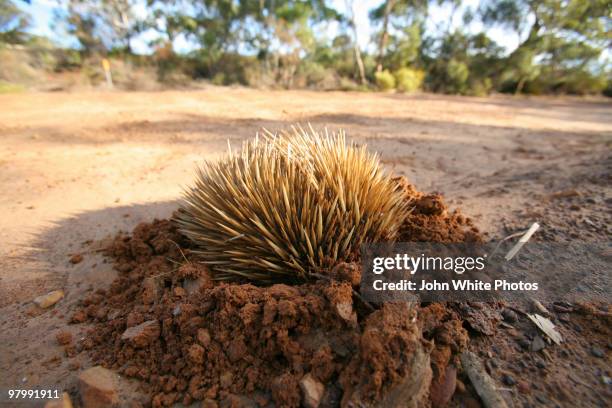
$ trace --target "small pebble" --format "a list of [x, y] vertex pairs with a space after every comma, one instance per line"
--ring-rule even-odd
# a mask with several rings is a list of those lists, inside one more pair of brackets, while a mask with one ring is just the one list
[[505, 321], [509, 323], [513, 323], [517, 321], [518, 319], [518, 317], [516, 313], [510, 309], [504, 309], [502, 312], [502, 316], [504, 320]]
[[504, 384], [509, 386], [513, 386], [516, 384], [516, 380], [510, 375], [508, 374], [504, 374], [502, 378], [502, 380]]
[[33, 304], [34, 303], [41, 308], [48, 308], [52, 306], [61, 300], [64, 296], [64, 292], [61, 290], [56, 290], [48, 293], [49, 294], [39, 296], [33, 300]]
[[522, 393], [525, 394], [530, 393], [531, 389], [529, 385], [526, 381], [518, 381], [517, 384], [517, 388], [521, 394]]
[[532, 351], [536, 352], [541, 350], [545, 348], [546, 344], [540, 335], [536, 335], [530, 346]]
[[531, 345], [530, 341], [524, 338], [520, 338], [517, 343], [524, 349], [526, 350], [529, 349], [530, 345]]
[[73, 254], [70, 259], [70, 263], [75, 264], [77, 264], [83, 261], [83, 256], [80, 254]]
[[603, 351], [599, 348], [595, 346], [594, 345], [591, 349], [591, 354], [596, 357], [599, 358], [604, 358], [605, 355]]

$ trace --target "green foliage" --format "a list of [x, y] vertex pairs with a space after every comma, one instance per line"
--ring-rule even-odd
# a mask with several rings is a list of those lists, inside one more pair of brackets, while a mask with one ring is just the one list
[[299, 87], [303, 87], [321, 90], [329, 90], [338, 89], [339, 85], [338, 75], [336, 73], [333, 69], [327, 68], [322, 64], [310, 61], [306, 61], [301, 63], [296, 73], [296, 85]]
[[527, 83], [525, 92], [536, 94], [543, 94], [552, 92], [560, 94], [591, 95], [604, 93], [608, 82], [605, 74], [598, 74], [580, 70], [568, 70], [570, 71], [560, 73], [556, 71], [555, 74], [561, 75], [554, 76], [544, 73], [536, 79]]
[[83, 59], [81, 54], [79, 51], [71, 49], [66, 49], [56, 53], [56, 62], [54, 70], [58, 72], [69, 70], [73, 70], [77, 69], [81, 67], [83, 63]]
[[519, 49], [512, 54], [508, 59], [508, 63], [502, 73], [501, 77], [502, 83], [506, 84], [511, 83], [515, 84], [514, 89], [516, 93], [522, 92], [526, 83], [536, 80], [540, 74], [541, 67], [534, 63], [535, 54], [533, 50], [527, 49]]
[[482, 20], [488, 26], [499, 26], [514, 30], [519, 35], [523, 35], [520, 44], [505, 60], [504, 68], [501, 72], [500, 89], [517, 93], [524, 92], [546, 93], [555, 92], [578, 92], [580, 87], [584, 86], [588, 89], [601, 89], [601, 83], [598, 79], [601, 75], [601, 69], [593, 70], [593, 66], [599, 59], [603, 50], [609, 43], [609, 20], [610, 6], [609, 1], [603, 0], [586, 1], [582, 0], [488, 0], [482, 8]]
[[416, 70], [409, 68], [402, 68], [394, 72], [395, 81], [397, 90], [401, 92], [413, 92], [420, 89], [423, 82], [424, 76], [424, 72], [420, 70]]
[[467, 91], [465, 93], [471, 96], [478, 96], [480, 97], [489, 95], [493, 87], [492, 79], [488, 78], [484, 78], [482, 79], [478, 79], [470, 80], [469, 82]]
[[131, 53], [131, 39], [144, 28], [144, 22], [138, 20], [134, 11], [136, 0], [65, 0], [66, 12], [62, 14], [66, 24], [68, 32], [77, 39], [84, 53], [88, 55], [99, 54], [118, 48], [123, 49], [127, 54]]
[[19, 84], [11, 83], [0, 80], [0, 94], [11, 93], [16, 93], [25, 91], [25, 87], [23, 85]]
[[28, 36], [25, 31], [30, 24], [30, 20], [28, 16], [22, 12], [20, 10], [11, 0], [0, 0], [0, 43], [17, 44], [21, 44], [27, 42]]
[[230, 83], [226, 82], [226, 77], [224, 73], [222, 72], [217, 72], [219, 73], [215, 74], [211, 80], [211, 83], [214, 85], [220, 86], [221, 85], [227, 85]]
[[387, 70], [375, 73], [375, 79], [376, 85], [380, 90], [385, 91], [389, 91], [394, 89], [396, 85], [396, 80], [393, 74]]
[[463, 62], [458, 61], [452, 58], [448, 63], [446, 69], [446, 73], [448, 81], [448, 91], [451, 93], [455, 93], [462, 94], [466, 92], [467, 88], [467, 82], [469, 75], [469, 69], [467, 65]]
[[[0, 65], [0, 79], [29, 85], [41, 76], [39, 71], [60, 71], [81, 69], [86, 83], [104, 84], [99, 65], [100, 57], [124, 62], [114, 65], [126, 85], [140, 81], [137, 70], [147, 73], [141, 79], [149, 88], [148, 77], [153, 71], [158, 82], [168, 86], [183, 85], [190, 80], [206, 79], [216, 84], [265, 87], [360, 90], [375, 89], [409, 92], [419, 89], [436, 92], [471, 95], [486, 95], [494, 91], [537, 94], [560, 93], [585, 94], [610, 93], [610, 75], [602, 51], [610, 46], [609, 0], [481, 0], [478, 8], [469, 7], [463, 0], [383, 0], [369, 15], [376, 31], [372, 41], [375, 50], [360, 50], [354, 46], [359, 29], [348, 6], [346, 14], [341, 14], [324, 0], [281, 0], [269, 1], [195, 0], [187, 6], [179, 0], [146, 0], [147, 16], [135, 12], [141, 5], [138, 0], [66, 0], [56, 22], [70, 33], [79, 44], [78, 50], [57, 49], [51, 42], [26, 33], [30, 19], [14, 1], [0, 0], [0, 48], [11, 49], [11, 54]], [[519, 40], [517, 49], [505, 50], [483, 32], [473, 33], [470, 29], [482, 23], [486, 28], [500, 27]], [[157, 38], [149, 44], [154, 51], [153, 56], [135, 56], [131, 49], [132, 39], [140, 33], [157, 31]], [[433, 27], [428, 20], [433, 3], [450, 11], [449, 21]], [[193, 44], [196, 48], [187, 54], [177, 52], [174, 47], [178, 39]], [[329, 23], [338, 27], [336, 37], [328, 38], [321, 34]], [[455, 13], [463, 10], [463, 26], [457, 24]]]
[[422, 43], [422, 28], [420, 24], [416, 23], [402, 29], [398, 35], [391, 35], [387, 52], [383, 60], [383, 65], [389, 69], [396, 70], [406, 67], [413, 66], [419, 62]]
[[606, 88], [602, 91], [603, 95], [604, 95], [608, 97], [612, 97], [612, 79], [611, 81], [608, 77]]
[[339, 81], [338, 89], [344, 91], [356, 91], [365, 90], [363, 91], [369, 90], [362, 87], [356, 82], [350, 79], [343, 77], [341, 77]]

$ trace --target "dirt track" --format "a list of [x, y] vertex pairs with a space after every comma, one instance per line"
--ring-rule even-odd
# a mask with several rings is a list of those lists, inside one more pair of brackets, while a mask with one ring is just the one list
[[[408, 96], [366, 93], [267, 92], [243, 89], [211, 88], [203, 91], [147, 93], [96, 93], [0, 95], [0, 225], [0, 373], [0, 388], [46, 384], [69, 387], [74, 379], [64, 363], [47, 362], [61, 351], [53, 335], [65, 322], [64, 314], [89, 286], [108, 281], [113, 272], [85, 241], [97, 241], [155, 216], [166, 216], [173, 210], [182, 186], [191, 182], [194, 166], [203, 159], [213, 159], [227, 150], [227, 139], [234, 148], [263, 126], [273, 131], [297, 122], [317, 127], [344, 128], [350, 137], [380, 152], [384, 164], [396, 173], [405, 175], [422, 191], [442, 191], [452, 206], [459, 207], [493, 238], [528, 227], [533, 220], [544, 224], [539, 239], [610, 240], [611, 175], [612, 103], [603, 100], [494, 98], [483, 99], [426, 95]], [[42, 314], [31, 311], [31, 299], [58, 287], [66, 290], [66, 297], [55, 310]], [[85, 260], [75, 266], [69, 263], [70, 254], [83, 253]]]

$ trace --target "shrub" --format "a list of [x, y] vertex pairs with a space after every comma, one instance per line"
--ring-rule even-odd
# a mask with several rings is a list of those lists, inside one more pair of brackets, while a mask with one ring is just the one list
[[354, 91], [361, 90], [360, 85], [353, 80], [349, 78], [345, 77], [340, 77], [339, 84], [338, 88], [343, 91]]
[[0, 80], [0, 94], [9, 93], [13, 93], [22, 92], [26, 89], [23, 85], [19, 84], [11, 83]]
[[595, 74], [585, 70], [571, 72], [567, 75], [557, 84], [556, 89], [558, 91], [569, 94], [583, 95], [598, 94], [602, 93], [606, 88], [607, 84], [607, 80], [605, 76], [601, 74]]
[[490, 78], [480, 79], [470, 80], [469, 85], [469, 90], [466, 94], [473, 96], [486, 96], [490, 94], [492, 87], [492, 82]]
[[468, 66], [464, 63], [456, 60], [452, 58], [448, 63], [446, 69], [446, 74], [449, 82], [447, 88], [448, 92], [453, 93], [462, 94], [466, 92], [467, 88], [467, 82], [469, 75], [469, 70]]
[[211, 83], [218, 86], [227, 85], [226, 81], [226, 77], [224, 73], [223, 72], [219, 72], [215, 74], [211, 80]]
[[398, 91], [403, 92], [413, 92], [421, 88], [423, 82], [424, 76], [424, 72], [420, 70], [416, 70], [409, 68], [401, 68], [394, 72], [394, 76], [396, 83], [396, 87]]
[[333, 69], [326, 68], [321, 64], [309, 61], [303, 61], [298, 67], [294, 81], [294, 86], [299, 87], [306, 87], [321, 90], [330, 90], [339, 88], [339, 77]]
[[35, 62], [29, 52], [24, 49], [17, 49], [0, 47], [0, 80], [14, 84], [34, 84], [41, 75], [41, 70], [35, 67]]
[[396, 85], [396, 81], [394, 76], [387, 70], [383, 70], [385, 71], [375, 73], [375, 81], [377, 86], [380, 90], [387, 91], [394, 89]]
[[612, 80], [608, 80], [607, 83], [606, 88], [602, 91], [603, 95], [608, 97], [612, 97]]
[[76, 50], [68, 49], [63, 50], [58, 50], [56, 54], [57, 60], [54, 69], [55, 71], [59, 72], [81, 68], [83, 61], [80, 52]]

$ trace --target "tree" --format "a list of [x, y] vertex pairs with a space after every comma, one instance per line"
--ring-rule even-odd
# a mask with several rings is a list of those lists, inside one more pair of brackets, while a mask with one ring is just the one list
[[131, 39], [138, 32], [140, 25], [133, 14], [133, 0], [68, 0], [65, 18], [68, 26], [68, 32], [75, 36], [86, 54], [102, 53], [116, 47], [123, 47], [129, 54], [131, 51]]
[[120, 43], [122, 43], [128, 53], [131, 53], [131, 40], [134, 35], [139, 29], [139, 25], [137, 24], [133, 10], [133, 3], [129, 0], [106, 0], [102, 2], [104, 13], [107, 19], [107, 23], [111, 26], [114, 33]]
[[382, 20], [382, 25], [381, 32], [379, 36], [379, 40], [377, 61], [376, 72], [382, 72], [383, 68], [383, 60], [388, 40], [389, 21], [391, 13], [397, 2], [397, 0], [385, 0], [383, 4], [370, 12], [370, 18], [375, 21]]
[[361, 86], [366, 84], [365, 69], [358, 40], [358, 34], [354, 10], [354, 5], [352, 0], [346, 0], [345, 4], [347, 9], [349, 24], [353, 32], [353, 46], [356, 64], [357, 64]]
[[266, 71], [273, 73], [276, 81], [287, 87], [292, 87], [294, 77], [299, 65], [304, 57], [314, 54], [317, 44], [312, 28], [315, 24], [331, 20], [340, 20], [341, 16], [333, 9], [327, 6], [324, 0], [262, 0], [258, 2], [243, 2], [242, 18], [245, 23], [250, 23], [251, 28], [247, 32], [248, 43], [256, 50], [260, 58], [264, 63]]
[[519, 40], [519, 46], [507, 57], [507, 67], [504, 77], [515, 84], [514, 89], [515, 93], [521, 93], [529, 83], [540, 82], [539, 87], [546, 87], [550, 91], [558, 88], [568, 81], [575, 73], [580, 72], [581, 76], [598, 75], [593, 69], [597, 70], [597, 62], [604, 48], [609, 47], [609, 21], [610, 5], [608, 0], [490, 0], [481, 7], [482, 20], [488, 26], [495, 25], [514, 30]]
[[[387, 0], [378, 7], [370, 11], [370, 18], [376, 23], [381, 23], [381, 28], [378, 37], [377, 72], [381, 72], [385, 67], [393, 70], [413, 64], [421, 48], [421, 36], [424, 26], [424, 21], [428, 13], [429, 0]], [[394, 66], [384, 66], [391, 61]]]
[[0, 0], [0, 43], [18, 44], [23, 43], [27, 40], [27, 35], [25, 31], [31, 23], [28, 16], [24, 13], [10, 0]]

